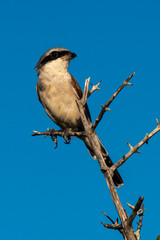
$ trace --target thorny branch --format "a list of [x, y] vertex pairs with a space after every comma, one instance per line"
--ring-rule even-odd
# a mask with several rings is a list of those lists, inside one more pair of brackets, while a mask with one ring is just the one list
[[71, 140], [71, 136], [74, 137], [85, 136], [85, 132], [82, 131], [80, 132], [77, 131], [77, 132], [70, 129], [64, 130], [56, 130], [54, 129], [50, 130], [48, 128], [46, 132], [32, 131], [35, 133], [31, 135], [34, 136], [44, 135], [44, 138], [48, 136], [50, 136], [53, 141], [55, 144], [56, 145], [55, 148], [57, 148], [58, 144], [57, 140], [57, 136], [63, 137], [65, 141], [66, 144], [69, 144]]
[[[92, 146], [105, 178], [113, 201], [114, 203], [121, 221], [121, 224], [118, 224], [118, 220], [115, 222], [109, 217], [104, 213], [104, 214], [113, 224], [108, 224], [102, 223], [104, 227], [116, 230], [120, 232], [125, 240], [140, 240], [140, 232], [142, 225], [143, 216], [144, 208], [144, 204], [142, 204], [144, 198], [140, 197], [136, 205], [134, 206], [128, 204], [131, 208], [133, 210], [129, 218], [127, 214], [121, 203], [116, 189], [113, 182], [112, 177], [113, 172], [119, 167], [134, 153], [140, 153], [138, 150], [139, 148], [158, 132], [160, 131], [160, 124], [156, 118], [157, 126], [150, 134], [146, 134], [145, 138], [139, 142], [136, 146], [132, 147], [131, 144], [127, 143], [131, 150], [125, 155], [116, 163], [110, 168], [106, 166], [105, 162], [102, 155], [101, 151], [98, 146], [98, 138], [94, 130], [97, 126], [101, 120], [104, 114], [109, 108], [110, 105], [114, 99], [123, 88], [128, 85], [133, 85], [128, 81], [133, 77], [135, 73], [132, 73], [123, 83], [111, 97], [108, 101], [104, 106], [102, 104], [102, 109], [99, 115], [93, 125], [90, 125], [86, 118], [84, 111], [84, 107], [87, 101], [87, 99], [95, 90], [99, 90], [99, 86], [100, 82], [96, 85], [92, 85], [92, 88], [89, 92], [88, 90], [90, 78], [87, 79], [85, 84], [83, 96], [81, 100], [77, 101], [77, 105], [78, 105], [85, 131], [79, 132], [75, 130], [71, 129], [63, 130], [54, 130], [56, 129], [51, 130], [47, 129], [47, 131], [45, 132], [32, 131], [35, 133], [31, 136], [45, 135], [43, 137], [50, 136], [57, 146], [57, 136], [60, 136], [64, 138], [66, 143], [70, 143], [70, 137], [87, 136]], [[137, 215], [140, 217], [138, 224], [138, 227], [136, 232], [133, 231], [132, 223]]]
[[140, 211], [141, 209], [141, 213], [138, 214], [140, 218], [139, 217], [139, 222], [137, 223], [138, 225], [137, 232], [136, 230], [135, 234], [137, 238], [137, 240], [139, 240], [141, 238], [140, 233], [142, 227], [142, 223], [144, 214], [143, 213], [145, 209], [144, 206], [144, 204], [142, 204]]
[[88, 97], [96, 90], [100, 90], [99, 86], [101, 82], [100, 80], [99, 83], [95, 85], [94, 86], [91, 82], [92, 89], [89, 91], [88, 92]]
[[87, 80], [86, 78], [84, 89], [83, 95], [81, 101], [83, 106], [86, 104], [88, 95], [88, 91], [90, 79], [90, 76]]
[[139, 222], [137, 223], [138, 225], [137, 232], [136, 230], [135, 234], [137, 238], [137, 240], [139, 240], [141, 238], [140, 233], [142, 226], [142, 222], [144, 214], [144, 209], [145, 211], [144, 204], [142, 204], [142, 203], [144, 199], [144, 197], [140, 197], [138, 200], [137, 204], [135, 205], [137, 206], [132, 206], [131, 204], [127, 203], [127, 204], [133, 211], [131, 215], [130, 216], [130, 221], [132, 217], [133, 219], [133, 215], [136, 216], [136, 215], [139, 216]]
[[80, 132], [69, 129], [65, 130], [56, 130], [54, 129], [50, 130], [48, 128], [46, 132], [33, 131], [35, 133], [31, 135], [33, 136], [44, 135], [45, 135], [44, 137], [53, 135], [54, 136], [58, 136], [62, 137], [67, 136], [67, 137], [72, 136], [72, 137], [85, 136], [85, 132], [81, 131]]
[[[142, 204], [144, 197], [140, 197], [137, 202], [135, 206], [130, 205], [132, 204], [127, 203], [128, 206], [133, 210], [129, 218], [128, 219], [127, 218], [128, 224], [132, 224], [133, 221], [136, 216], [139, 216], [139, 222], [137, 223], [138, 225], [137, 232], [136, 230], [135, 235], [137, 239], [138, 240], [140, 239], [140, 232], [142, 225], [143, 215], [144, 209], [145, 211], [144, 204]], [[122, 224], [118, 224], [118, 218], [115, 223], [107, 214], [102, 211], [102, 212], [112, 223], [113, 224], [108, 224], [101, 222], [101, 224], [105, 227], [109, 229], [117, 230], [122, 234], [124, 239], [126, 239], [126, 238]]]
[[110, 111], [109, 107], [112, 102], [118, 94], [124, 87], [128, 85], [133, 85], [129, 82], [130, 80], [135, 74], [136, 73], [132, 73], [123, 83], [111, 97], [105, 105], [101, 105], [102, 107], [102, 109], [99, 115], [93, 124], [92, 127], [94, 129], [96, 128], [103, 116], [106, 111]]
[[142, 203], [144, 199], [144, 197], [139, 197], [139, 198], [134, 208], [133, 209], [133, 210], [130, 216], [127, 221], [128, 221], [128, 223], [130, 226], [138, 213], [141, 207]]
[[112, 224], [108, 224], [101, 222], [102, 225], [107, 228], [116, 230], [120, 231], [121, 234], [122, 232], [122, 225], [120, 224], [118, 224], [118, 217], [115, 223], [107, 214], [102, 211], [103, 214], [110, 220]]
[[123, 235], [124, 239], [132, 240], [136, 240], [136, 237], [133, 230], [133, 227], [128, 225], [127, 222], [128, 216], [121, 203], [116, 189], [114, 185], [112, 177], [112, 173], [110, 170], [110, 169], [105, 163], [104, 159], [102, 155], [101, 149], [99, 147], [99, 140], [95, 132], [90, 124], [87, 119], [84, 112], [84, 106], [82, 102], [81, 101], [77, 101], [77, 103], [80, 113], [82, 122], [87, 136], [93, 149], [100, 166], [103, 174], [106, 180], [111, 196], [119, 216], [120, 217], [122, 226], [124, 230], [124, 234]]
[[130, 149], [130, 151], [125, 155], [117, 162], [110, 168], [113, 172], [125, 162], [126, 162], [127, 159], [131, 157], [132, 154], [137, 153], [141, 153], [137, 150], [144, 144], [149, 142], [147, 141], [152, 137], [158, 132], [160, 131], [160, 122], [159, 124], [158, 119], [156, 119], [157, 125], [157, 127], [149, 134], [147, 133], [145, 137], [135, 146], [133, 148], [128, 142], [127, 144], [129, 145]]
[[109, 229], [118, 230], [122, 230], [122, 225], [120, 224], [115, 224], [117, 223], [113, 224], [106, 224], [102, 222], [100, 223], [105, 227]]
[[123, 231], [122, 226], [121, 224], [118, 224], [118, 218], [115, 223], [107, 214], [102, 211], [102, 212], [112, 223], [113, 224], [108, 224], [101, 222], [102, 225], [107, 228], [110, 229], [118, 230], [123, 236], [125, 240], [125, 236]]
[[[92, 146], [98, 161], [102, 169], [106, 171], [102, 171], [106, 180], [111, 196], [117, 210], [119, 216], [121, 220], [121, 224], [115, 223], [117, 224], [112, 224], [106, 225], [102, 223], [106, 227], [111, 228], [115, 230], [120, 229], [120, 233], [123, 235], [124, 239], [133, 240], [137, 240], [138, 236], [137, 231], [135, 234], [133, 228], [132, 223], [140, 208], [144, 197], [140, 197], [130, 217], [129, 218], [121, 203], [113, 182], [112, 177], [112, 169], [110, 169], [106, 166], [105, 166], [103, 157], [101, 153], [97, 147], [96, 149], [96, 145], [97, 141], [93, 126], [92, 125], [92, 129], [89, 124], [84, 113], [84, 102], [78, 101], [77, 102], [81, 116], [81, 119], [83, 123], [86, 134]], [[109, 104], [113, 101], [114, 97], [113, 96], [116, 96], [122, 89], [125, 85], [129, 85], [127, 83], [134, 74], [132, 74], [122, 85], [116, 92], [116, 95], [113, 95], [108, 102], [109, 103], [105, 105], [105, 108], [108, 108]], [[148, 134], [146, 137], [146, 141], [148, 141]], [[157, 124], [159, 128], [159, 125], [158, 121], [157, 119]], [[135, 149], [137, 153], [138, 151], [139, 150]], [[97, 117], [98, 121], [97, 122], [100, 120]], [[130, 143], [128, 145], [131, 147]], [[122, 226], [122, 229], [119, 227]], [[88, 86], [87, 84], [86, 87]]]

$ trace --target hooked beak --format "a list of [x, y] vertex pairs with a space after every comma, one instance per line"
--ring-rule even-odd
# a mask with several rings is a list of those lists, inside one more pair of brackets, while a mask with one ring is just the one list
[[74, 53], [72, 52], [70, 52], [69, 56], [70, 54], [70, 59], [72, 59], [78, 56]]

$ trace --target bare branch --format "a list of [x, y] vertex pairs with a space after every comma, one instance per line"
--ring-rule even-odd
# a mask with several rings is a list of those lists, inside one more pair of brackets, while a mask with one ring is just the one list
[[100, 90], [99, 86], [101, 82], [100, 80], [99, 83], [97, 85], [93, 85], [91, 82], [92, 89], [89, 91], [88, 92], [88, 99], [90, 95], [96, 90]]
[[[146, 209], [142, 207], [141, 207], [137, 213], [138, 216], [141, 216], [142, 212]], [[133, 210], [135, 210], [135, 206], [132, 205], [128, 203], [125, 203]], [[144, 204], [141, 205], [144, 206]]]
[[135, 238], [133, 227], [127, 224], [127, 222], [128, 216], [126, 212], [123, 208], [113, 181], [112, 176], [110, 169], [105, 163], [101, 150], [99, 146], [99, 141], [98, 137], [95, 132], [90, 125], [90, 123], [88, 122], [84, 112], [83, 106], [81, 102], [82, 101], [77, 101], [77, 104], [81, 115], [81, 119], [84, 126], [85, 132], [87, 137], [90, 142], [97, 159], [101, 168], [102, 173], [103, 173], [107, 183], [113, 202], [117, 210], [119, 216], [121, 220], [122, 226], [124, 230], [125, 234], [124, 238], [130, 240], [136, 240], [136, 236]]
[[[131, 144], [127, 142], [127, 144], [130, 148], [131, 151], [133, 149], [133, 145], [132, 147]], [[137, 150], [137, 151], [135, 152], [140, 154], [141, 152]]]
[[[118, 94], [124, 87], [128, 85], [133, 85], [128, 81], [134, 76], [133, 72], [123, 83], [112, 96], [105, 105], [101, 105], [102, 109], [99, 115], [93, 125], [87, 120], [84, 107], [87, 101], [87, 99], [95, 90], [99, 90], [100, 81], [95, 87], [92, 83], [92, 88], [89, 92], [88, 90], [90, 78], [86, 79], [85, 83], [84, 92], [81, 100], [77, 100], [77, 104], [81, 117], [82, 122], [84, 127], [84, 131], [79, 132], [74, 129], [60, 130], [59, 131], [54, 129], [52, 130], [47, 129], [47, 131], [43, 132], [33, 131], [34, 133], [32, 136], [44, 135], [44, 137], [50, 136], [52, 140], [53, 140], [57, 148], [57, 136], [63, 137], [65, 139], [65, 143], [70, 144], [71, 136], [80, 137], [85, 136], [89, 141], [99, 163], [101, 170], [104, 176], [106, 181], [114, 204], [118, 213], [119, 217], [121, 221], [121, 224], [118, 224], [118, 217], [115, 223], [108, 215], [103, 212], [104, 215], [110, 220], [112, 224], [106, 224], [101, 222], [102, 225], [107, 228], [117, 230], [122, 234], [125, 240], [139, 240], [140, 236], [140, 232], [142, 225], [144, 206], [142, 203], [144, 198], [142, 197], [139, 198], [135, 206], [130, 205], [132, 204], [126, 204], [133, 210], [129, 218], [127, 214], [121, 203], [116, 189], [112, 177], [114, 171], [119, 167], [134, 153], [141, 153], [137, 150], [145, 143], [148, 143], [148, 140], [158, 132], [160, 131], [160, 124], [156, 118], [157, 126], [150, 134], [146, 134], [143, 140], [139, 142], [136, 146], [132, 147], [130, 143], [127, 143], [130, 149], [130, 151], [125, 155], [115, 164], [111, 167], [107, 166], [104, 159], [97, 134], [96, 135], [95, 129], [99, 123], [103, 116], [106, 111], [110, 111], [109, 106]], [[139, 220], [137, 231], [134, 234], [134, 230], [132, 224], [133, 221], [138, 214]]]
[[107, 167], [103, 158], [102, 154], [100, 150], [99, 145], [98, 137], [94, 131], [93, 132], [91, 128], [90, 124], [91, 125], [88, 121], [84, 112], [83, 106], [81, 102], [81, 100], [79, 100], [78, 102], [77, 100], [77, 105], [79, 109], [81, 117], [81, 121], [82, 120], [86, 135], [90, 141], [91, 144], [98, 160], [100, 164], [101, 168], [101, 171], [104, 172], [107, 170]]
[[102, 222], [101, 223], [103, 226], [109, 229], [112, 229], [117, 230], [123, 235], [124, 239], [126, 239], [125, 232], [124, 234], [123, 228], [121, 224], [118, 224], [118, 218], [115, 223], [107, 214], [102, 211], [102, 213], [113, 223], [111, 224], [106, 224]]
[[142, 204], [141, 209], [141, 214], [139, 214], [140, 218], [139, 217], [139, 222], [137, 223], [138, 225], [137, 232], [136, 230], [135, 234], [137, 238], [137, 240], [139, 240], [141, 238], [140, 233], [142, 227], [142, 223], [144, 214], [143, 213], [145, 209], [144, 206], [144, 204]]
[[158, 132], [160, 131], [160, 122], [159, 124], [158, 120], [156, 120], [157, 122], [157, 126], [150, 134], [146, 134], [146, 135], [143, 140], [142, 140], [134, 147], [133, 147], [129, 144], [128, 144], [130, 147], [130, 151], [125, 155], [116, 163], [109, 169], [114, 172], [117, 168], [121, 166], [131, 155], [137, 152], [140, 153], [138, 150], [143, 144], [148, 143], [148, 140], [152, 137]]
[[106, 224], [102, 222], [101, 223], [102, 225], [107, 228], [111, 229], [118, 230], [122, 229], [122, 225], [120, 224]]
[[33, 136], [44, 135], [44, 137], [48, 136], [52, 136], [50, 135], [55, 136], [55, 135], [58, 136], [62, 137], [67, 136], [74, 136], [76, 137], [81, 136], [85, 136], [85, 132], [82, 131], [80, 132], [69, 129], [65, 130], [56, 130], [54, 129], [50, 130], [48, 128], [46, 132], [32, 131], [35, 133], [31, 135]]
[[136, 207], [128, 203], [126, 203], [133, 211], [135, 208]]
[[55, 148], [57, 148], [58, 144], [57, 140], [57, 136], [63, 137], [65, 141], [66, 144], [69, 144], [71, 140], [71, 136], [79, 137], [80, 136], [85, 136], [85, 133], [83, 132], [77, 132], [70, 129], [64, 130], [54, 130], [56, 129], [49, 130], [49, 127], [46, 132], [32, 131], [35, 133], [31, 135], [33, 136], [37, 136], [44, 135], [44, 139], [45, 138], [48, 136], [50, 136], [52, 140], [55, 144], [56, 145]]
[[81, 101], [83, 106], [86, 104], [88, 95], [88, 91], [90, 79], [90, 76], [87, 80], [86, 78], [84, 89], [83, 95]]
[[108, 101], [104, 106], [103, 108], [102, 106], [102, 109], [99, 115], [93, 124], [92, 127], [94, 129], [96, 128], [103, 116], [106, 111], [106, 110], [118, 94], [124, 87], [128, 85], [133, 85], [129, 82], [130, 80], [134, 75], [136, 73], [132, 73], [123, 83], [111, 97]]
[[107, 214], [102, 211], [103, 214], [114, 224], [115, 223]]
[[144, 199], [144, 197], [139, 197], [139, 198], [130, 216], [127, 221], [128, 221], [128, 224], [131, 225], [133, 221], [136, 216], [137, 214], [138, 216], [138, 213], [141, 207], [142, 203]]

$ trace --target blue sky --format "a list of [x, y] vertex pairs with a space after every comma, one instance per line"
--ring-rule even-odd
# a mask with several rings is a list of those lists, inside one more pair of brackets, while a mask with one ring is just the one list
[[[119, 160], [129, 149], [126, 142], [130, 142], [133, 146], [142, 139], [147, 132], [151, 132], [156, 126], [156, 118], [160, 118], [160, 79], [159, 75], [160, 61], [160, 1], [153, 1], [100, 0], [62, 1], [49, 0], [43, 1], [7, 1], [1, 3], [0, 17], [1, 33], [1, 92], [0, 96], [1, 108], [1, 114], [0, 123], [1, 127], [0, 190], [0, 238], [4, 240], [47, 240], [76, 239], [95, 240], [105, 238], [120, 239], [119, 233], [102, 227], [100, 221], [108, 222], [100, 211], [104, 211], [115, 220], [117, 215], [104, 179], [99, 169], [97, 161], [93, 161], [81, 141], [73, 138], [70, 145], [65, 145], [63, 139], [59, 139], [59, 147], [54, 151], [54, 144], [49, 138], [37, 137], [31, 137], [32, 130], [44, 131], [48, 128], [57, 128], [47, 116], [37, 98], [35, 87], [37, 78], [34, 68], [41, 55], [50, 48], [58, 46], [65, 47], [76, 53], [78, 57], [71, 62], [69, 70], [83, 88], [85, 79], [90, 76], [93, 84], [101, 80], [101, 91], [97, 92], [91, 96], [88, 101], [93, 121], [101, 109], [100, 104], [104, 104], [113, 93], [132, 72], [137, 72], [131, 81], [135, 86], [125, 88], [124, 90], [111, 105], [111, 112], [107, 112], [97, 130], [99, 136], [114, 162]], [[141, 150], [142, 154], [134, 155], [120, 169], [125, 185], [118, 190], [123, 205], [130, 214], [126, 201], [134, 205], [140, 195], [145, 197], [144, 202], [146, 208], [141, 235], [142, 239], [151, 240], [160, 235], [159, 221], [160, 207], [159, 203], [160, 195], [159, 183], [160, 153], [160, 134], [156, 134]]]

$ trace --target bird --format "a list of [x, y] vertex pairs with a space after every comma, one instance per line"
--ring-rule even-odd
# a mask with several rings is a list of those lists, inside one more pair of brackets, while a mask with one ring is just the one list
[[[79, 109], [77, 105], [77, 100], [81, 99], [83, 94], [81, 88], [75, 78], [68, 71], [70, 60], [74, 59], [77, 55], [65, 48], [59, 47], [54, 47], [45, 52], [40, 58], [35, 68], [38, 75], [38, 79], [36, 87], [38, 98], [40, 102], [43, 106], [47, 114], [55, 124], [59, 126], [63, 130], [71, 129], [77, 131], [83, 131], [84, 129], [83, 124], [81, 120]], [[107, 151], [103, 146], [101, 142], [98, 138], [100, 148], [104, 159], [107, 166], [110, 167], [114, 164], [111, 160]], [[80, 138], [85, 144], [89, 152], [93, 159], [97, 159], [91, 145], [87, 137], [82, 135]], [[114, 183], [117, 188], [124, 184], [119, 172], [115, 170], [112, 177]], [[90, 112], [88, 107], [86, 103], [85, 108], [85, 115], [89, 123], [92, 124]]]

